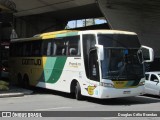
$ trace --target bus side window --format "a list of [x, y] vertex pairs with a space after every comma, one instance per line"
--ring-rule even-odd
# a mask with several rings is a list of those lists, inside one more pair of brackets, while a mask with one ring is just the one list
[[[56, 50], [54, 51], [56, 51], [56, 55], [63, 56], [61, 55], [66, 55], [66, 43], [64, 39], [66, 38], [56, 38], [55, 42], [56, 46]], [[60, 39], [61, 39], [61, 40], [60, 41]]]
[[32, 56], [40, 56], [41, 54], [41, 41], [34, 41], [32, 44]]
[[31, 56], [32, 44], [29, 42], [24, 42], [23, 47], [23, 56], [26, 57]]
[[14, 47], [16, 48], [14, 48], [15, 52], [14, 52], [17, 57], [18, 57], [22, 56], [23, 48], [23, 44], [21, 43], [16, 43]]
[[[69, 55], [70, 57], [70, 55], [74, 56], [82, 54], [80, 52], [80, 41], [79, 43], [80, 39], [80, 36], [72, 36], [70, 37], [65, 37], [59, 38], [55, 38], [53, 45], [52, 43], [52, 48], [53, 52], [52, 53], [53, 55], [64, 56]], [[72, 52], [72, 54], [69, 53]]]
[[52, 44], [52, 55], [56, 55], [57, 46], [55, 42], [53, 43]]
[[43, 43], [43, 54], [44, 56], [48, 56], [52, 55], [52, 42], [49, 40], [44, 40]]
[[57, 45], [56, 55], [64, 55], [65, 53], [65, 48], [61, 47], [63, 46]]
[[68, 42], [67, 42], [66, 46], [67, 44], [67, 54], [70, 56], [77, 56], [81, 55], [80, 48], [80, 36], [70, 36], [72, 37], [68, 37], [66, 38]]
[[51, 42], [48, 42], [47, 49], [47, 56], [50, 56], [51, 54], [51, 44], [52, 46]]
[[75, 48], [71, 48], [70, 47], [69, 52], [71, 56], [73, 55], [77, 55], [77, 49]]

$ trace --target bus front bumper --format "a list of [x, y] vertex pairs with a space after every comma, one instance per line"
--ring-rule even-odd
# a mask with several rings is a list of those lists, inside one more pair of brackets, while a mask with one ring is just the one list
[[140, 86], [133, 88], [125, 88], [121, 89], [113, 88], [102, 87], [101, 85], [100, 89], [101, 93], [100, 94], [100, 98], [103, 99], [108, 98], [112, 98], [127, 97], [134, 96], [143, 95], [144, 93], [144, 86]]

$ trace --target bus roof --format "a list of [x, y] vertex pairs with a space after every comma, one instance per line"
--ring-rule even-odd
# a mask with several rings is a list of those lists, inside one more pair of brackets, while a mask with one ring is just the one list
[[123, 34], [134, 35], [138, 35], [134, 32], [125, 31], [119, 30], [86, 30], [88, 31], [83, 31], [83, 34], [93, 33], [97, 34], [95, 33], [100, 34], [106, 34], [104, 33], [109, 34]]
[[70, 36], [74, 36], [79, 34], [80, 32], [84, 34], [98, 34], [96, 33], [101, 34], [123, 34], [136, 35], [136, 33], [132, 32], [117, 30], [86, 30], [82, 31], [78, 30], [60, 30], [62, 31], [58, 31], [45, 33], [34, 35], [33, 37], [27, 38], [12, 39], [11, 42], [15, 42], [28, 41], [34, 40], [45, 39], [55, 38], [59, 37]]
[[76, 30], [62, 30], [60, 31], [50, 32], [34, 35], [33, 37], [25, 38], [12, 39], [11, 42], [16, 42], [29, 41], [33, 40], [46, 39], [54, 38], [58, 37], [69, 36], [77, 35], [78, 33], [78, 31]]

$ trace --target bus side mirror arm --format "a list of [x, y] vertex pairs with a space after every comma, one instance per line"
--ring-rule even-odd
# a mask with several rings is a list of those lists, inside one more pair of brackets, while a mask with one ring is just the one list
[[99, 60], [104, 60], [104, 50], [103, 45], [98, 45], [96, 44], [95, 46], [97, 49], [98, 60], [101, 61]]

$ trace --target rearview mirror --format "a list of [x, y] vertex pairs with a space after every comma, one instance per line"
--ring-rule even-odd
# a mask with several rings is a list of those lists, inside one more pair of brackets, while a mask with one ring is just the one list
[[141, 48], [143, 55], [144, 61], [142, 62], [153, 62], [154, 58], [154, 53], [152, 48], [147, 46], [141, 46]]

